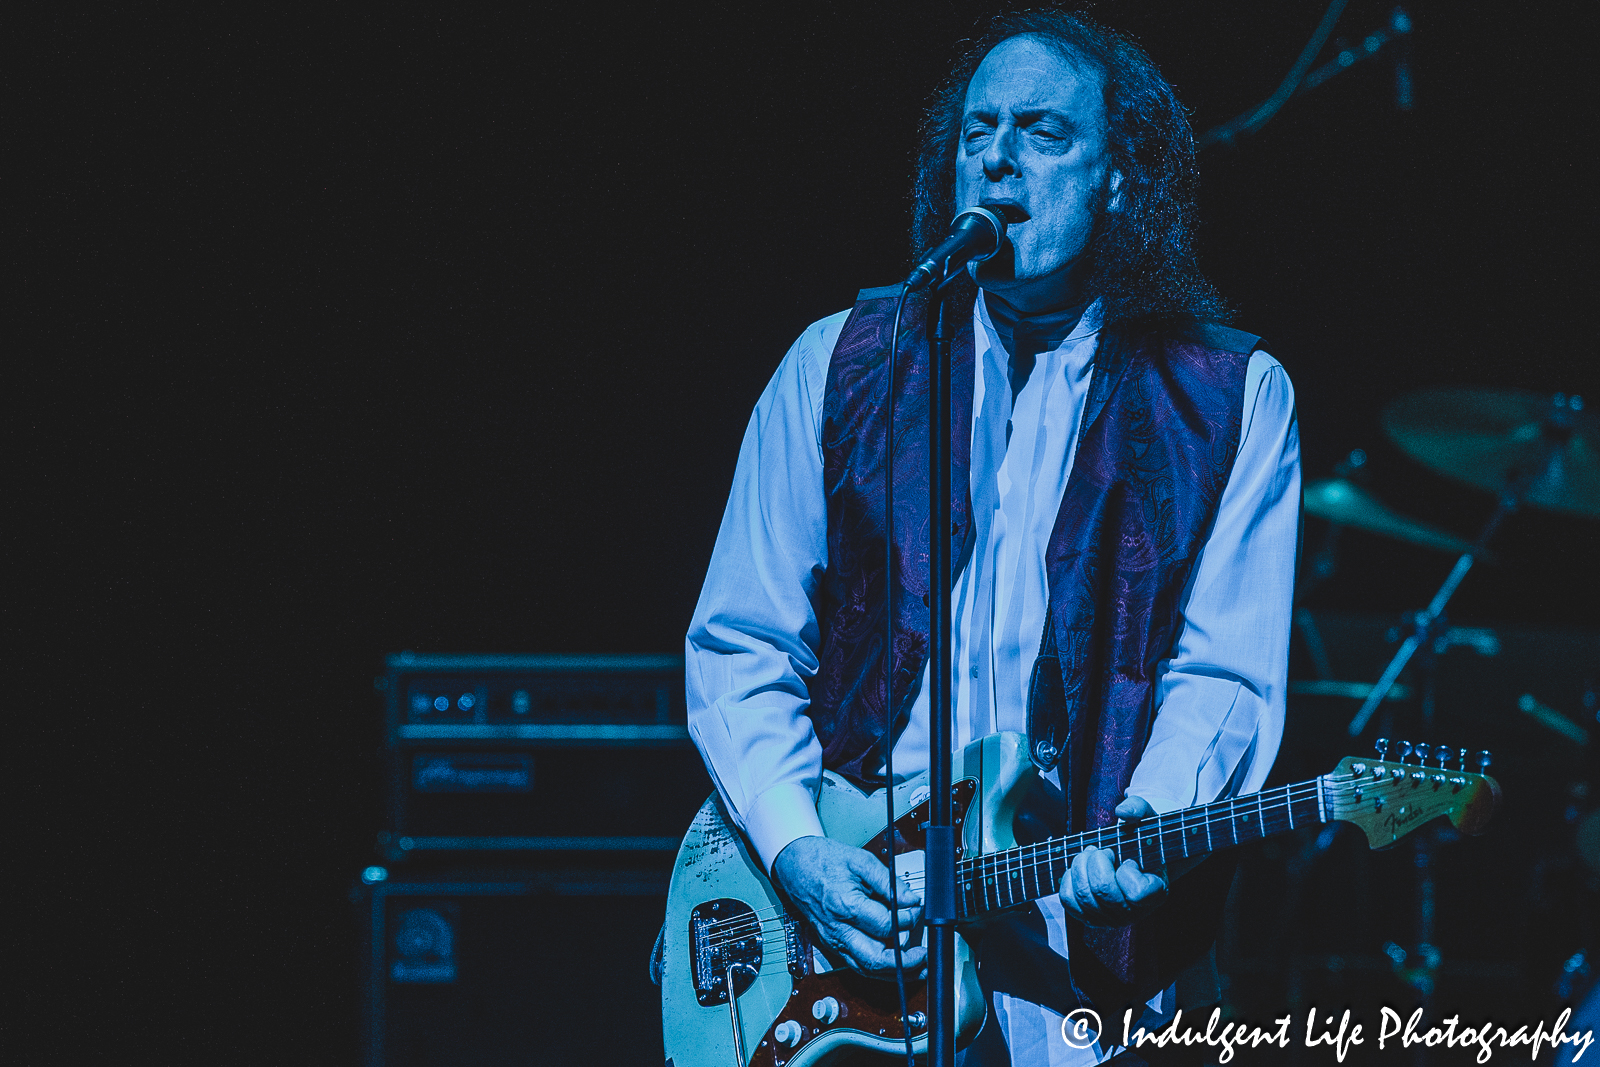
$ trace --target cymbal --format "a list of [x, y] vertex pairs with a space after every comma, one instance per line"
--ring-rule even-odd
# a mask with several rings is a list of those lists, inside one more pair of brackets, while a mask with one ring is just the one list
[[1341, 525], [1350, 526], [1411, 543], [1455, 554], [1466, 552], [1471, 543], [1440, 528], [1409, 518], [1390, 508], [1352, 481], [1342, 478], [1329, 478], [1310, 483], [1304, 487], [1304, 506], [1307, 513]]
[[1562, 402], [1559, 407], [1550, 396], [1529, 391], [1449, 388], [1420, 391], [1397, 399], [1384, 410], [1384, 428], [1392, 440], [1411, 457], [1441, 475], [1499, 494], [1511, 479], [1534, 468], [1540, 460], [1543, 445], [1541, 428], [1543, 421], [1554, 414], [1571, 429], [1547, 470], [1537, 479], [1523, 498], [1526, 504], [1600, 519], [1600, 431], [1592, 414]]

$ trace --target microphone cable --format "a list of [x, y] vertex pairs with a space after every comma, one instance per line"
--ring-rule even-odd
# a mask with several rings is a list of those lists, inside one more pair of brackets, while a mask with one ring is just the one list
[[888, 364], [885, 460], [885, 612], [884, 683], [886, 728], [884, 733], [887, 824], [887, 850], [889, 855], [891, 930], [899, 1008], [908, 1067], [916, 1067], [909, 1020], [898, 912], [898, 879], [895, 867], [896, 843], [892, 750], [894, 746], [893, 724], [895, 717], [893, 696], [894, 584], [895, 531], [894, 526], [894, 470], [896, 375], [901, 315], [911, 287], [903, 282], [896, 305]]

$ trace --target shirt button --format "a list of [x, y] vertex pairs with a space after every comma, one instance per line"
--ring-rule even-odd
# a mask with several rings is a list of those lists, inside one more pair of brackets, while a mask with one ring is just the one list
[[979, 674], [979, 669], [977, 665], [972, 665], [970, 669], [970, 673], [972, 678], [976, 679]]

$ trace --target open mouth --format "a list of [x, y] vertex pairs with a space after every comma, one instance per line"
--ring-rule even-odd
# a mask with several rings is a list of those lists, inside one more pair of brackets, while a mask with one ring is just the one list
[[1008, 201], [983, 202], [979, 206], [992, 210], [1004, 217], [1008, 226], [1028, 221], [1031, 217], [1027, 211], [1018, 204]]

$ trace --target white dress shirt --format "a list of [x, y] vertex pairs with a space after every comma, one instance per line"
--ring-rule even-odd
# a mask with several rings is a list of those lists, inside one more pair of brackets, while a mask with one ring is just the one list
[[[821, 747], [808, 717], [806, 680], [818, 670], [820, 629], [813, 601], [829, 561], [821, 436], [823, 399], [832, 350], [849, 312], [842, 312], [809, 326], [790, 350], [758, 402], [743, 441], [730, 497], [687, 640], [688, 725], [725, 803], [769, 870], [781, 850], [798, 837], [823, 833], [814, 807], [822, 772]], [[1171, 656], [1159, 665], [1153, 730], [1128, 790], [1162, 812], [1260, 789], [1275, 757], [1283, 725], [1291, 599], [1301, 494], [1293, 391], [1283, 367], [1261, 350], [1247, 364], [1239, 450], [1212, 529], [1181, 603], [1182, 620]], [[952, 648], [955, 747], [1001, 730], [1025, 731], [1029, 676], [1040, 642], [1048, 600], [1045, 551], [1070, 473], [1098, 335], [1096, 307], [1052, 351], [1044, 352], [1013, 402], [1008, 376], [1009, 358], [979, 298], [974, 304], [975, 365], [970, 483], [976, 545], [953, 593]], [[893, 749], [896, 780], [914, 776], [928, 766], [928, 687], [926, 670], [908, 723]]]

